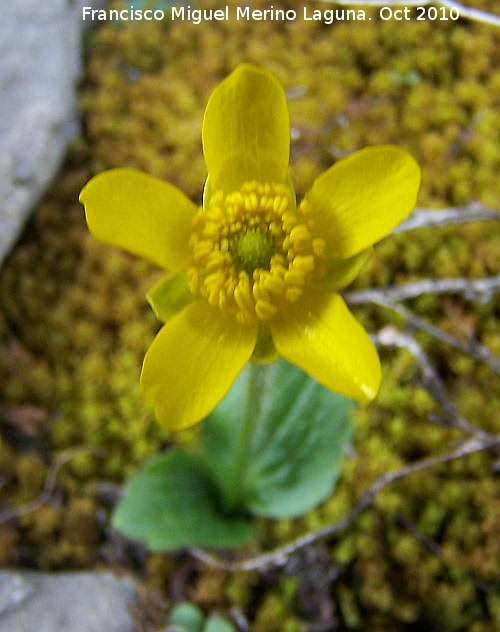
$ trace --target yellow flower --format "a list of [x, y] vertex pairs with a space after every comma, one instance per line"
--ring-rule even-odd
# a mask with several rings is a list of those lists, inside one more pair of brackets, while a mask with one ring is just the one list
[[95, 237], [145, 257], [166, 269], [170, 274], [149, 292], [148, 300], [164, 324], [146, 354], [140, 379], [146, 398], [154, 405], [158, 421], [172, 429], [180, 430], [199, 422], [218, 404], [248, 360], [269, 361], [281, 356], [300, 367], [328, 388], [364, 403], [376, 397], [380, 382], [379, 358], [367, 334], [350, 312], [338, 292], [355, 278], [374, 244], [390, 232], [414, 207], [420, 179], [420, 169], [410, 154], [395, 146], [368, 147], [341, 160], [317, 178], [298, 207], [289, 175], [290, 124], [284, 89], [270, 72], [244, 63], [216, 87], [208, 102], [203, 122], [202, 139], [208, 175], [203, 194], [203, 208], [198, 208], [175, 186], [130, 168], [113, 169], [97, 175], [83, 188], [80, 198], [85, 207], [89, 229]]

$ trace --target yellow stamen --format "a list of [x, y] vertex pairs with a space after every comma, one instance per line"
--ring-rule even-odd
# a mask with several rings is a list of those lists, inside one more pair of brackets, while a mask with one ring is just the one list
[[296, 209], [289, 188], [279, 184], [248, 182], [238, 191], [225, 195], [220, 190], [212, 195], [208, 208], [199, 210], [193, 221], [193, 231], [190, 241], [192, 260], [188, 273], [191, 292], [205, 298], [209, 304], [227, 313], [233, 313], [239, 322], [245, 324], [272, 319], [285, 304], [299, 299], [305, 286], [324, 275], [323, 254], [325, 241], [314, 234], [314, 226], [309, 216], [305, 218], [300, 209]]

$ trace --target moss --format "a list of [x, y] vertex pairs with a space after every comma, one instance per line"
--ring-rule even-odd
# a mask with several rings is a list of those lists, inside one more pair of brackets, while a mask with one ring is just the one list
[[19, 563], [19, 531], [10, 525], [4, 524], [0, 524], [0, 563], [3, 566], [7, 566], [14, 565]]
[[[58, 186], [40, 208], [30, 228], [26, 241], [19, 246], [2, 275], [1, 294], [3, 308], [13, 328], [10, 338], [18, 348], [15, 374], [5, 374], [7, 402], [26, 402], [49, 411], [51, 418], [51, 441], [55, 449], [84, 444], [88, 449], [104, 448], [106, 453], [101, 460], [82, 455], [73, 462], [74, 470], [80, 469], [82, 477], [96, 467], [106, 476], [122, 476], [124, 470], [143, 460], [148, 433], [153, 442], [161, 435], [140, 392], [137, 380], [143, 355], [158, 326], [144, 300], [144, 290], [158, 275], [142, 262], [107, 248], [91, 239], [85, 227], [81, 208], [76, 200], [79, 187], [86, 181], [88, 172], [83, 170], [78, 181], [71, 182], [75, 172], [66, 175], [73, 186], [66, 191], [67, 181]], [[7, 353], [6, 370], [15, 359]], [[22, 274], [19, 270], [31, 270], [30, 274]], [[137, 287], [131, 293], [128, 287]]]
[[[434, 134], [433, 160], [424, 161], [424, 181], [421, 196], [422, 204], [442, 202], [448, 197], [453, 204], [463, 203], [472, 197], [494, 205], [499, 195], [498, 180], [495, 176], [499, 155], [494, 132], [482, 118], [494, 118], [498, 103], [498, 73], [494, 71], [498, 56], [498, 33], [493, 29], [475, 24], [416, 22], [400, 23], [396, 29], [393, 21], [380, 22], [371, 11], [372, 23], [359, 22], [328, 24], [298, 20], [290, 22], [260, 22], [256, 33], [255, 24], [247, 21], [207, 23], [201, 28], [188, 22], [129, 23], [100, 29], [92, 40], [89, 60], [88, 83], [82, 98], [89, 133], [95, 144], [94, 169], [129, 163], [175, 182], [197, 200], [205, 172], [199, 149], [199, 131], [204, 104], [209, 91], [225, 72], [243, 60], [267, 66], [276, 73], [291, 93], [290, 107], [295, 136], [293, 151], [298, 193], [308, 184], [311, 171], [320, 172], [337, 154], [369, 144], [396, 141], [412, 150], [419, 159], [430, 153], [428, 133]], [[489, 155], [479, 171], [471, 169], [475, 162], [469, 151], [479, 145]], [[215, 51], [213, 55], [196, 56], [195, 50]], [[302, 160], [316, 169], [303, 169]], [[423, 50], [421, 44], [425, 40], [431, 44]], [[303, 151], [313, 143], [315, 151]]]
[[258, 612], [254, 626], [255, 632], [260, 632], [264, 631], [268, 632], [282, 632], [284, 624], [287, 618], [287, 611], [288, 609], [284, 603], [282, 597], [277, 594], [269, 593], [264, 597], [264, 602]]

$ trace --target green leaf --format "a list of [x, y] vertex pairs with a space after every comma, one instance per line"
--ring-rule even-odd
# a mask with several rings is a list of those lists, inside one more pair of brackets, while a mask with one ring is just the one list
[[225, 619], [218, 615], [211, 615], [208, 620], [203, 629], [203, 632], [236, 632], [235, 627]]
[[168, 620], [169, 625], [167, 628], [168, 631], [172, 625], [181, 629], [185, 632], [236, 632], [235, 627], [227, 620], [217, 614], [210, 615], [204, 624], [204, 616], [202, 611], [195, 605], [188, 602], [180, 602], [173, 607], [169, 615]]
[[146, 544], [151, 550], [166, 551], [195, 546], [215, 548], [226, 548], [241, 545], [254, 537], [254, 529], [251, 520], [245, 516], [224, 514], [220, 508], [221, 502], [209, 471], [200, 455], [188, 453], [180, 449], [173, 449], [164, 454], [158, 455], [149, 460], [143, 470], [130, 479], [126, 487], [124, 496], [117, 506], [113, 518], [113, 525], [126, 536]]
[[204, 616], [201, 610], [196, 606], [188, 602], [180, 602], [173, 607], [169, 614], [168, 621], [170, 625], [178, 626], [186, 632], [202, 632]]
[[234, 466], [240, 436], [244, 426], [246, 414], [244, 403], [247, 397], [250, 370], [262, 370], [261, 400], [255, 406], [249, 459], [240, 508], [255, 514], [275, 518], [300, 516], [330, 496], [340, 475], [344, 450], [352, 437], [351, 410], [354, 405], [353, 401], [327, 390], [298, 368], [281, 359], [273, 365], [246, 367], [226, 397], [204, 423], [201, 451], [223, 495], [229, 496], [233, 493], [231, 471]]

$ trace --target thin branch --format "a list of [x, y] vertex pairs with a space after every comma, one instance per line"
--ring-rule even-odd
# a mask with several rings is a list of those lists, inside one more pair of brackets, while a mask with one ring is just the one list
[[101, 455], [101, 451], [93, 450], [86, 448], [77, 448], [67, 450], [60, 455], [57, 459], [52, 462], [48, 471], [43, 490], [36, 499], [31, 502], [14, 509], [6, 509], [0, 512], [0, 524], [7, 522], [12, 519], [16, 519], [26, 514], [31, 513], [50, 501], [53, 495], [55, 488], [57, 475], [60, 469], [68, 462], [76, 456], [82, 453], [89, 452]]
[[232, 572], [239, 572], [265, 569], [272, 566], [276, 567], [283, 566], [293, 554], [302, 548], [318, 542], [338, 535], [344, 531], [356, 520], [358, 516], [371, 506], [382, 489], [414, 473], [461, 458], [477, 452], [487, 450], [500, 445], [500, 437], [494, 436], [489, 436], [484, 440], [477, 437], [470, 438], [455, 450], [441, 455], [422, 459], [392, 472], [387, 473], [379, 477], [363, 494], [354, 509], [346, 516], [337, 522], [307, 534], [284, 546], [265, 554], [232, 560], [205, 551], [199, 548], [194, 548], [190, 550], [191, 555], [198, 560], [216, 568]]
[[454, 0], [321, 0], [324, 2], [332, 4], [347, 5], [380, 7], [389, 6], [426, 6], [431, 4], [440, 6], [458, 11], [460, 17], [495, 26], [500, 27], [500, 17], [492, 13], [469, 7], [459, 3]]
[[445, 410], [447, 426], [452, 427], [456, 427], [468, 434], [484, 441], [490, 441], [492, 436], [469, 423], [458, 411], [446, 392], [445, 387], [439, 375], [432, 364], [430, 359], [414, 338], [401, 332], [395, 326], [388, 326], [372, 337], [376, 345], [407, 349], [413, 355], [417, 361], [422, 374], [424, 385], [428, 391], [438, 404]]
[[441, 557], [442, 553], [441, 547], [434, 541], [423, 533], [408, 517], [403, 514], [398, 512], [396, 515], [397, 520], [419, 541], [431, 551], [435, 555]]
[[[494, 371], [500, 374], [500, 359], [481, 343], [472, 340], [466, 343], [434, 326], [414, 314], [407, 308], [398, 304], [398, 301], [418, 296], [424, 293], [443, 294], [462, 294], [468, 299], [484, 303], [491, 299], [494, 294], [500, 290], [500, 276], [482, 279], [427, 279], [414, 283], [385, 288], [346, 293], [344, 297], [352, 304], [375, 304], [392, 310], [404, 316], [409, 324], [472, 356], [476, 359], [485, 362]], [[487, 209], [480, 202], [473, 202], [467, 206], [442, 209], [430, 209], [416, 208], [407, 220], [394, 229], [393, 234], [416, 229], [443, 226], [481, 220], [500, 220], [500, 211]]]
[[404, 317], [408, 324], [415, 328], [427, 333], [439, 340], [462, 351], [477, 360], [483, 362], [489, 366], [492, 371], [500, 374], [500, 358], [492, 353], [489, 348], [479, 342], [474, 340], [470, 340], [466, 343], [455, 336], [429, 323], [415, 314], [403, 305], [389, 301], [378, 300], [374, 303], [395, 312]]
[[480, 220], [500, 220], [500, 211], [488, 209], [478, 202], [473, 202], [465, 207], [455, 207], [443, 209], [427, 209], [416, 207], [409, 217], [392, 231], [392, 234], [416, 229], [441, 226], [464, 223]]
[[490, 277], [475, 279], [460, 278], [430, 279], [423, 279], [416, 282], [383, 288], [347, 292], [343, 294], [346, 301], [352, 304], [365, 305], [369, 303], [381, 303], [388, 302], [392, 303], [403, 300], [414, 298], [426, 293], [439, 294], [461, 294], [468, 300], [486, 303], [500, 290], [500, 275]]

